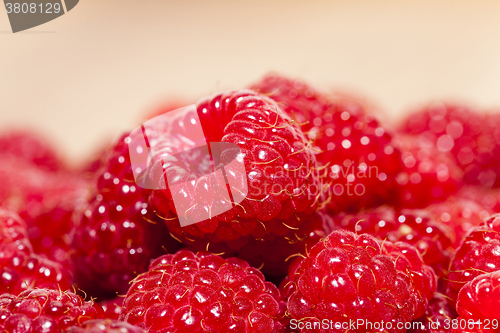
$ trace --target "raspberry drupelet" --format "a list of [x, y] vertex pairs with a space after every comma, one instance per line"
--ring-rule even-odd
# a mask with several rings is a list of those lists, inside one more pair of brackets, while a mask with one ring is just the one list
[[253, 85], [252, 89], [268, 95], [281, 106], [302, 125], [302, 129], [313, 142], [319, 163], [322, 168], [318, 171], [323, 185], [329, 185], [327, 195], [329, 202], [328, 209], [334, 213], [342, 211], [357, 211], [363, 208], [377, 206], [386, 202], [394, 195], [396, 187], [395, 177], [403, 168], [399, 149], [391, 131], [380, 124], [371, 111], [372, 107], [353, 98], [328, 96], [320, 93], [300, 80], [294, 80], [275, 74], [269, 74], [265, 78]]
[[[436, 290], [437, 278], [432, 268], [424, 264], [418, 250], [406, 243], [381, 241], [368, 234], [359, 235], [345, 230], [339, 230], [333, 232], [326, 238], [311, 249], [306, 257], [297, 261], [291, 266], [288, 278], [281, 283], [281, 290], [288, 304], [288, 309], [291, 319], [310, 323], [311, 327], [325, 319], [340, 323], [352, 320], [364, 319], [371, 322], [392, 322], [394, 331], [404, 332], [396, 329], [398, 323], [404, 323], [412, 321], [425, 313], [428, 303]], [[372, 331], [367, 327], [358, 327], [360, 332]], [[337, 330], [343, 333], [346, 328]], [[305, 330], [300, 332], [310, 332]]]
[[[198, 102], [196, 109], [171, 125], [175, 130], [175, 138], [162, 134], [149, 140], [151, 147], [161, 147], [152, 153], [154, 161], [149, 175], [153, 180], [158, 170], [162, 170], [158, 188], [165, 187], [165, 178], [169, 179], [167, 188], [152, 190], [151, 201], [158, 214], [165, 220], [171, 235], [196, 250], [207, 250], [211, 252], [237, 256], [273, 275], [285, 275], [287, 265], [284, 260], [289, 256], [304, 251], [305, 246], [318, 240], [317, 233], [322, 233], [322, 215], [318, 212], [322, 207], [322, 188], [317, 176], [317, 164], [309, 142], [301, 131], [273, 100], [249, 90], [240, 90], [221, 93]], [[174, 156], [167, 156], [168, 147], [174, 139], [182, 143], [195, 130], [191, 124], [197, 124], [197, 117], [201, 123], [206, 143], [220, 142], [238, 147], [236, 159], [244, 165], [244, 170], [226, 171], [229, 192], [233, 197], [208, 199], [207, 189], [216, 187], [218, 182], [224, 182], [209, 174], [217, 170], [218, 165], [211, 166], [209, 154], [206, 163], [202, 162], [205, 155], [184, 156], [182, 160]], [[192, 179], [193, 188], [185, 192], [186, 209], [178, 212], [172, 198], [171, 188]], [[182, 227], [177, 216], [201, 222]], [[227, 204], [228, 210], [215, 216], [211, 212]], [[220, 156], [223, 162], [231, 157], [225, 150]], [[185, 164], [195, 164], [200, 170], [192, 170]], [[242, 196], [242, 187], [249, 189], [246, 195]]]
[[82, 324], [86, 320], [102, 318], [104, 314], [102, 308], [97, 304], [92, 301], [84, 301], [80, 296], [68, 291], [64, 292], [60, 290], [44, 289], [33, 289], [24, 291], [17, 296], [5, 293], [0, 295], [0, 327], [4, 332], [27, 333], [60, 333], [65, 332], [68, 327]]
[[168, 251], [175, 249], [177, 242], [171, 238], [161, 220], [153, 213], [148, 204], [148, 194], [146, 190], [140, 188], [135, 184], [130, 161], [128, 147], [125, 134], [109, 150], [104, 158], [100, 171], [96, 174], [90, 198], [84, 205], [77, 221], [77, 226], [74, 233], [72, 263], [74, 268], [76, 281], [78, 286], [92, 296], [109, 297], [115, 297], [117, 293], [125, 293], [128, 288], [129, 281], [138, 274], [146, 270], [151, 259], [166, 252], [162, 246]]
[[249, 332], [271, 333], [283, 328], [278, 320], [280, 293], [274, 284], [265, 281], [262, 273], [241, 259], [233, 258], [225, 259], [207, 252], [194, 253], [186, 250], [182, 250], [173, 255], [164, 255], [156, 259], [151, 263], [149, 271], [138, 276], [133, 282], [124, 301], [124, 310], [121, 315], [120, 319], [143, 328], [152, 333], [198, 333], [207, 332], [216, 333]]

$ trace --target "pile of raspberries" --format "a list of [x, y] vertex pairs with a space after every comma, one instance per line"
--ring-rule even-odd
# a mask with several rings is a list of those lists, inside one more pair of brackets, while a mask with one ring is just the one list
[[[28, 131], [12, 130], [0, 134], [0, 331], [12, 333], [101, 332], [142, 333], [429, 332], [500, 332], [500, 213], [500, 170], [500, 114], [457, 103], [432, 102], [407, 113], [401, 122], [391, 124], [371, 101], [335, 92], [321, 92], [301, 81], [272, 73], [245, 89], [227, 91], [199, 100], [191, 110], [168, 118], [168, 111], [183, 105], [173, 104], [149, 115], [148, 166], [138, 170], [131, 155], [145, 153], [131, 131], [124, 134], [114, 142], [101, 146], [85, 165], [71, 166], [41, 137]], [[186, 149], [200, 126], [208, 149]], [[228, 168], [234, 161], [242, 168]]]

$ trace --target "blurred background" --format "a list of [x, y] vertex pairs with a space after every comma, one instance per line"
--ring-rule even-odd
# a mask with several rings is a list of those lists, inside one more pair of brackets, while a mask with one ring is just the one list
[[468, 102], [485, 109], [500, 107], [500, 4], [499, 0], [483, 1], [274, 1], [194, 1], [82, 0], [71, 12], [53, 21], [24, 32], [12, 34], [5, 10], [0, 12], [0, 129], [16, 127], [35, 128], [50, 138], [73, 163], [82, 161], [116, 135], [133, 128], [160, 105], [166, 103], [190, 104], [200, 97], [221, 90], [246, 87], [270, 70], [302, 78], [320, 90], [338, 89], [363, 95], [375, 101], [394, 122], [400, 119], [410, 108], [434, 99], [450, 99]]

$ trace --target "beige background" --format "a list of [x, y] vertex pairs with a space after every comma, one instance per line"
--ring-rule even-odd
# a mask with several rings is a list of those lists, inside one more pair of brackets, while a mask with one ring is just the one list
[[25, 32], [12, 35], [5, 11], [0, 12], [0, 127], [21, 126], [35, 127], [48, 134], [74, 162], [82, 160], [108, 138], [134, 127], [147, 111], [170, 98], [190, 101], [222, 89], [243, 87], [272, 69], [294, 76], [298, 76], [325, 90], [334, 87], [361, 93], [373, 99], [394, 119], [401, 118], [409, 107], [436, 98], [450, 98], [468, 101], [482, 107], [500, 106], [500, 1], [374, 1], [236, 1], [82, 0], [76, 8], [59, 19]]

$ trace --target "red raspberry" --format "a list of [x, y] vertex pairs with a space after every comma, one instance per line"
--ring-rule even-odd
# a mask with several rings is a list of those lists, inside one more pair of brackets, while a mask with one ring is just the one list
[[71, 287], [71, 273], [59, 263], [43, 258], [35, 254], [28, 255], [20, 251], [13, 253], [0, 245], [0, 262], [2, 262], [0, 270], [0, 293], [8, 292], [16, 294], [24, 290], [35, 288], [48, 288], [66, 290]]
[[100, 171], [90, 200], [86, 203], [75, 231], [73, 243], [74, 253], [72, 257], [76, 281], [81, 288], [91, 295], [107, 297], [116, 296], [116, 292], [125, 292], [128, 288], [129, 281], [137, 274], [147, 270], [149, 261], [164, 252], [162, 245], [171, 250], [171, 245], [175, 243], [169, 236], [162, 223], [150, 209], [148, 205], [148, 193], [137, 186], [134, 182], [129, 156], [128, 147], [124, 135], [110, 151], [103, 162], [103, 167]]
[[45, 196], [51, 193], [65, 193], [74, 189], [75, 181], [75, 176], [65, 172], [48, 172], [22, 159], [10, 155], [0, 154], [0, 159], [2, 162], [0, 165], [0, 199], [2, 207], [17, 212], [30, 211], [34, 211], [34, 214], [40, 214], [43, 210], [42, 202]]
[[41, 288], [45, 287], [65, 290], [69, 288], [71, 283], [71, 279], [70, 272], [60, 264], [43, 258], [33, 253], [32, 247], [28, 239], [26, 229], [26, 225], [22, 219], [14, 213], [0, 209], [0, 293], [9, 292], [16, 294], [24, 290], [36, 287]]
[[114, 320], [106, 319], [96, 319], [92, 320], [89, 320], [78, 326], [74, 326], [67, 329], [67, 333], [146, 333], [144, 330], [136, 326], [127, 323]]
[[290, 79], [275, 73], [268, 73], [264, 78], [252, 86], [251, 89], [268, 96], [277, 101], [281, 108], [305, 131], [310, 130], [313, 126], [313, 120], [317, 117], [321, 117], [327, 110], [330, 106], [330, 102], [328, 98], [311, 87], [299, 79]]
[[454, 230], [450, 227], [436, 221], [425, 211], [404, 209], [397, 211], [389, 207], [382, 206], [378, 208], [354, 214], [348, 214], [344, 213], [334, 216], [332, 221], [327, 223], [325, 227], [329, 231], [340, 229], [346, 229], [360, 234], [367, 233], [377, 237], [383, 240], [388, 240], [392, 242], [402, 241], [413, 245], [421, 254], [425, 263], [433, 268], [439, 277], [447, 276], [447, 272], [455, 239]]
[[465, 199], [459, 195], [457, 195], [449, 198], [443, 202], [434, 204], [429, 206], [425, 209], [433, 218], [437, 222], [450, 227], [454, 230], [456, 236], [453, 246], [454, 249], [458, 248], [462, 240], [466, 234], [472, 227], [481, 225], [492, 213], [492, 212], [473, 201]]
[[70, 265], [70, 253], [74, 223], [73, 215], [74, 211], [82, 205], [85, 200], [85, 196], [87, 192], [87, 183], [79, 177], [75, 177], [63, 175], [58, 175], [54, 181], [66, 182], [66, 184], [71, 186], [66, 187], [56, 186], [52, 188], [47, 188], [45, 193], [40, 201], [33, 201], [20, 212], [21, 217], [25, 220], [28, 226], [28, 233], [35, 252], [36, 253], [62, 264], [68, 268]]
[[11, 131], [0, 136], [0, 154], [7, 154], [33, 164], [42, 169], [49, 171], [59, 171], [66, 168], [53, 147], [50, 146], [46, 139], [36, 134], [25, 131]]
[[79, 296], [69, 291], [63, 292], [61, 290], [41, 289], [34, 289], [32, 290], [26, 290], [17, 296], [10, 294], [4, 294], [0, 295], [0, 327], [4, 332], [27, 333], [65, 332], [68, 327], [80, 324], [89, 319], [103, 318], [103, 311], [101, 307], [91, 301], [85, 301]]
[[461, 167], [464, 172], [464, 181], [471, 184], [476, 184], [486, 187], [500, 187], [500, 134], [497, 130], [500, 124], [500, 116], [496, 114], [484, 115], [469, 107], [456, 104], [432, 103], [409, 116], [404, 125], [402, 130], [408, 133], [424, 135], [436, 143], [439, 150], [445, 152], [451, 151], [456, 161], [457, 165]]
[[357, 105], [339, 105], [329, 113], [324, 114], [321, 124], [313, 128], [309, 135], [317, 130], [315, 144], [322, 152], [316, 157], [324, 166], [328, 165], [328, 178], [332, 183], [329, 191], [331, 202], [328, 209], [335, 211], [356, 211], [362, 208], [377, 206], [386, 202], [394, 195], [396, 188], [396, 176], [402, 169], [401, 157], [390, 132], [382, 127], [372, 115], [367, 114]]
[[71, 239], [70, 234], [73, 228], [72, 213], [81, 202], [86, 193], [86, 182], [78, 176], [65, 172], [48, 172], [34, 165], [16, 157], [9, 156], [4, 160], [1, 155], [2, 163], [0, 167], [0, 197], [1, 205], [19, 213], [26, 222], [30, 240], [36, 253], [67, 266]]
[[[404, 242], [393, 243], [386, 241], [382, 242], [368, 234], [357, 235], [344, 229], [333, 232], [323, 241], [314, 246], [306, 257], [291, 267], [288, 279], [282, 282], [283, 293], [288, 300], [288, 311], [292, 319], [312, 323], [318, 323], [325, 319], [340, 323], [352, 320], [364, 319], [371, 322], [392, 322], [394, 330], [398, 323], [405, 323], [417, 318], [425, 313], [428, 301], [436, 290], [437, 280], [434, 271], [428, 266], [424, 265], [421, 256], [415, 248]], [[367, 328], [358, 327], [360, 332], [366, 332]]]
[[116, 297], [116, 298], [99, 302], [105, 313], [105, 317], [111, 319], [118, 319], [121, 313], [122, 313], [123, 307], [122, 308], [124, 298], [122, 297]]
[[492, 216], [481, 226], [477, 227], [471, 229], [456, 252], [451, 262], [449, 274], [449, 285], [448, 296], [455, 300], [458, 293], [466, 283], [472, 280], [479, 275], [500, 270], [500, 213]]
[[86, 179], [92, 180], [97, 173], [101, 169], [104, 158], [107, 154], [107, 152], [111, 149], [111, 145], [115, 142], [111, 141], [101, 145], [90, 154], [81, 165], [79, 165], [77, 169], [83, 176]]
[[[234, 197], [240, 196], [241, 202], [234, 204], [229, 199], [229, 210], [214, 217], [206, 218], [207, 213], [218, 207], [219, 203], [228, 204], [228, 199], [206, 201], [206, 189], [220, 181], [207, 174], [213, 172], [209, 154], [187, 156], [203, 170], [193, 171], [186, 167], [185, 161], [171, 156], [165, 161], [165, 152], [174, 139], [164, 134], [150, 140], [150, 146], [162, 148], [152, 152], [155, 161], [149, 174], [152, 178], [161, 170], [160, 184], [165, 184], [164, 177], [177, 176], [169, 185], [184, 183], [193, 178], [194, 189], [186, 192], [187, 210], [176, 213], [170, 189], [152, 191], [152, 201], [159, 214], [165, 219], [168, 227], [173, 236], [197, 250], [206, 249], [215, 253], [223, 253], [227, 256], [236, 255], [257, 267], [263, 266], [263, 270], [272, 274], [284, 274], [285, 257], [304, 251], [304, 244], [310, 240], [310, 235], [317, 230], [321, 231], [321, 216], [317, 213], [321, 199], [321, 187], [315, 171], [316, 161], [309, 144], [300, 130], [274, 101], [252, 91], [242, 90], [223, 93], [201, 100], [196, 107], [207, 142], [219, 142], [235, 144], [241, 149], [238, 156], [244, 162], [245, 172], [226, 172], [232, 184], [248, 184], [248, 194], [244, 197], [240, 195], [238, 186], [229, 185], [230, 191]], [[194, 130], [188, 125], [196, 123], [194, 111], [173, 125], [176, 129], [176, 137], [180, 142]], [[203, 215], [201, 222], [184, 227], [174, 218], [178, 215], [194, 220]]]
[[[60, 198], [61, 202], [48, 211], [31, 220], [27, 219], [29, 224], [28, 228], [29, 236], [35, 252], [51, 260], [57, 261], [66, 267], [70, 267], [71, 234], [74, 227], [73, 219], [72, 221], [73, 211], [75, 208], [74, 201], [70, 198]], [[25, 219], [26, 214], [22, 214]]]
[[481, 320], [488, 319], [490, 320], [497, 319], [500, 324], [500, 315], [498, 311], [500, 307], [500, 271], [496, 271], [494, 272], [480, 275], [471, 280], [460, 289], [456, 306], [458, 313], [462, 319], [467, 319]]
[[173, 255], [161, 256], [151, 263], [149, 272], [142, 274], [135, 279], [127, 294], [121, 319], [144, 328], [151, 332], [201, 333], [205, 332], [220, 333], [243, 332], [253, 332], [270, 333], [280, 325], [277, 321], [280, 293], [272, 283], [264, 281], [263, 274], [243, 260], [235, 258], [223, 259], [207, 252], [193, 252], [182, 250]]
[[299, 80], [292, 80], [272, 74], [266, 77], [260, 82], [253, 86], [253, 89], [269, 95], [281, 105], [291, 114], [298, 115], [299, 122], [306, 123], [302, 129], [308, 132], [308, 136], [313, 142], [319, 152], [317, 156], [318, 162], [324, 167], [318, 170], [324, 185], [330, 185], [328, 192], [330, 199], [329, 209], [334, 212], [345, 211], [356, 211], [364, 207], [376, 206], [385, 203], [394, 195], [396, 175], [403, 169], [399, 151], [393, 142], [392, 135], [388, 129], [381, 126], [377, 120], [367, 112], [365, 105], [353, 99], [330, 100]]
[[395, 196], [397, 206], [408, 208], [423, 208], [434, 202], [442, 201], [457, 191], [462, 180], [462, 171], [456, 164], [451, 153], [440, 151], [432, 141], [423, 136], [400, 136], [402, 156], [404, 166], [403, 171], [397, 175], [398, 189], [398, 195]]
[[414, 323], [421, 323], [423, 327], [417, 329], [414, 324], [412, 329], [407, 330], [407, 333], [437, 333], [450, 332], [447, 328], [451, 327], [451, 320], [457, 318], [457, 314], [454, 308], [449, 303], [447, 299], [442, 295], [436, 293], [435, 297], [430, 300], [425, 315], [415, 320]]
[[[33, 252], [31, 243], [30, 243], [27, 232], [27, 227], [24, 221], [15, 213], [4, 209], [0, 209], [0, 243], [5, 252], [8, 248], [16, 252], [22, 252], [29, 254]], [[4, 257], [0, 257], [0, 262], [3, 262]]]
[[500, 190], [496, 189], [486, 189], [481, 187], [473, 186], [465, 186], [459, 193], [458, 195], [463, 198], [469, 200], [477, 202], [479, 205], [491, 213], [496, 212], [500, 212]]

